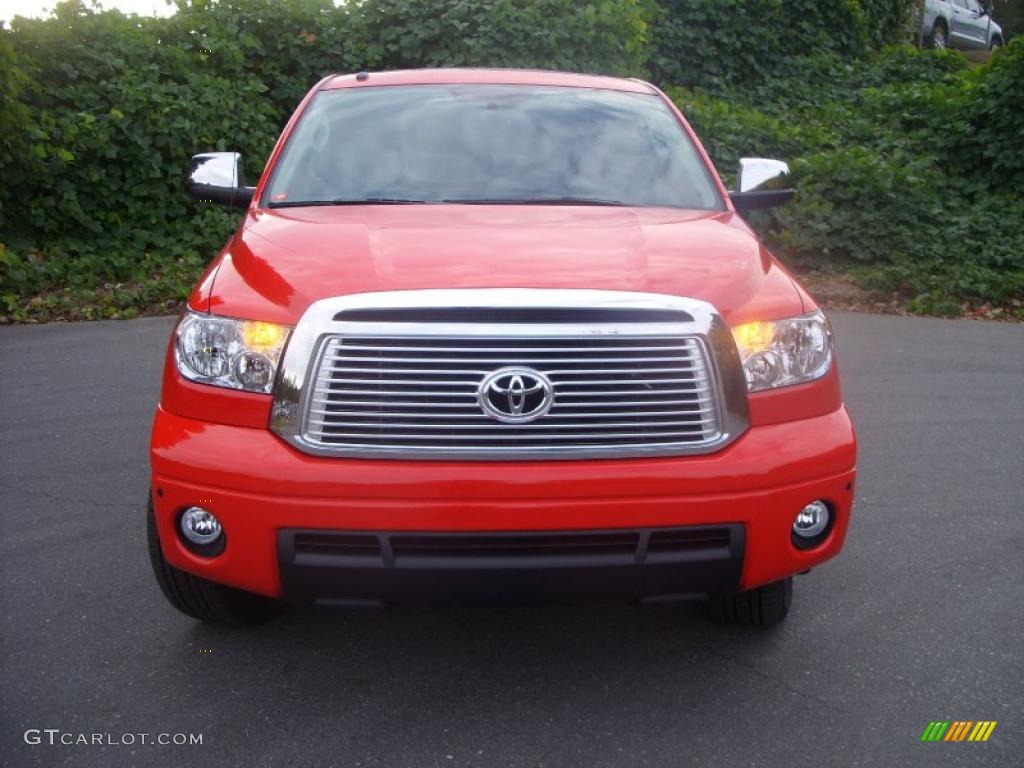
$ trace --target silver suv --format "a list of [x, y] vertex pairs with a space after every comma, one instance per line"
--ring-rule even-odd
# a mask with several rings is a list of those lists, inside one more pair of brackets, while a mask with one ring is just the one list
[[989, 6], [977, 0], [925, 0], [921, 31], [922, 41], [934, 48], [956, 48], [966, 50], [990, 50], [1001, 46], [1004, 40], [1001, 27], [992, 19]]

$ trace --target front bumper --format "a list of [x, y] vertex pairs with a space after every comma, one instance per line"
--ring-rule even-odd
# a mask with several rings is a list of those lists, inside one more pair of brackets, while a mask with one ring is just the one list
[[[152, 441], [153, 499], [162, 548], [168, 563], [204, 578], [273, 597], [420, 597], [476, 579], [494, 594], [499, 580], [519, 586], [532, 581], [543, 592], [571, 592], [585, 569], [593, 569], [585, 591], [650, 594], [748, 589], [803, 571], [835, 556], [843, 545], [852, 506], [856, 444], [853, 429], [844, 407], [824, 416], [753, 428], [726, 449], [710, 455], [649, 459], [530, 462], [420, 462], [319, 458], [296, 451], [269, 431], [191, 420], [157, 409]], [[400, 568], [396, 560], [354, 561], [343, 559], [297, 570], [294, 543], [297, 534], [344, 532], [377, 537], [379, 542], [401, 534], [518, 534], [619, 532], [648, 537], [664, 529], [691, 529], [695, 526], [739, 531], [724, 552], [718, 550], [715, 568], [693, 567], [701, 561], [687, 555], [670, 562], [647, 561], [638, 554], [592, 562], [576, 559], [531, 563], [532, 571], [491, 553], [474, 563], [407, 559]], [[186, 550], [176, 534], [177, 515], [191, 504], [207, 507], [221, 520], [228, 542], [223, 555], [203, 559]], [[816, 498], [831, 505], [835, 520], [829, 535], [813, 550], [799, 550], [789, 541], [793, 519], [799, 509]]]

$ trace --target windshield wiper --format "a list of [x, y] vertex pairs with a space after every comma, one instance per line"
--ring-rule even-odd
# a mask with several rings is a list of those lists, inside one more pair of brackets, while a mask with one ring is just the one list
[[322, 206], [344, 206], [367, 205], [403, 205], [428, 204], [427, 200], [380, 197], [366, 197], [364, 198], [340, 198], [332, 200], [286, 201], [277, 201], [268, 203], [268, 208], [280, 208]]
[[585, 197], [561, 196], [557, 197], [532, 197], [510, 198], [480, 198], [458, 199], [444, 199], [444, 203], [453, 204], [484, 205], [570, 205], [609, 206], [625, 207], [629, 204], [622, 201], [606, 199]]
[[393, 205], [440, 204], [491, 205], [561, 205], [610, 206], [623, 207], [629, 205], [623, 201], [585, 197], [561, 196], [557, 197], [484, 198], [456, 198], [431, 201], [419, 199], [393, 198], [385, 197], [343, 198], [331, 200], [285, 201], [269, 202], [268, 208], [282, 208], [324, 206]]

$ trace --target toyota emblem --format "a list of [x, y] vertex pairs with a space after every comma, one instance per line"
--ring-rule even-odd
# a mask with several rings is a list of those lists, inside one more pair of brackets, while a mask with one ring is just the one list
[[553, 403], [553, 386], [549, 379], [543, 374], [533, 369], [521, 367], [508, 367], [497, 370], [486, 377], [481, 383], [478, 390], [478, 401], [483, 411], [494, 419], [507, 423], [528, 423], [540, 418], [549, 411]]

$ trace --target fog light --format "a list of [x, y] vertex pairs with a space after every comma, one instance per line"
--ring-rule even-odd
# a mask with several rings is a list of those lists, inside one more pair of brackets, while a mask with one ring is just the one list
[[812, 539], [822, 534], [827, 528], [830, 518], [829, 507], [822, 501], [816, 500], [804, 507], [796, 517], [793, 526], [793, 532], [798, 536], [804, 539]]
[[190, 507], [182, 513], [180, 521], [180, 528], [183, 536], [189, 541], [200, 546], [212, 544], [222, 535], [222, 526], [215, 516], [210, 512], [200, 507]]

